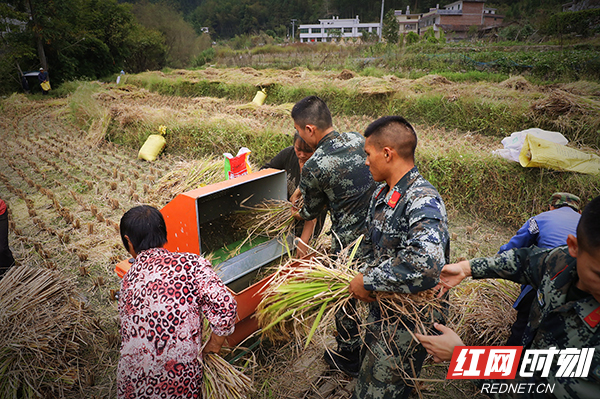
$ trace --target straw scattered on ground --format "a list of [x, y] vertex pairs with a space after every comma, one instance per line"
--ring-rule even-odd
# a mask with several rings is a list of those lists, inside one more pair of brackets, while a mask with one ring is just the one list
[[223, 166], [223, 162], [212, 157], [208, 157], [202, 159], [190, 161], [183, 161], [176, 164], [173, 169], [158, 180], [156, 184], [152, 187], [149, 197], [150, 201], [154, 202], [162, 207], [169, 202], [179, 194], [188, 191], [225, 180]]
[[89, 317], [84, 310], [82, 299], [75, 291], [75, 284], [66, 278], [59, 272], [25, 266], [15, 266], [8, 271], [0, 282], [0, 353], [0, 398], [36, 398], [46, 395], [63, 398], [65, 391], [74, 388], [84, 377], [80, 370], [86, 362], [81, 356], [83, 346], [89, 333]]

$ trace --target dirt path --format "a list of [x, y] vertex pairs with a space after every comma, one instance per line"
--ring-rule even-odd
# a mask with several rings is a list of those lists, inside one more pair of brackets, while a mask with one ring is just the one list
[[[89, 364], [80, 374], [78, 388], [72, 390], [72, 397], [116, 397], [115, 380], [119, 341], [117, 311], [113, 293], [119, 289], [120, 281], [113, 270], [115, 264], [126, 256], [118, 232], [118, 223], [123, 213], [131, 207], [146, 202], [152, 185], [173, 166], [175, 159], [165, 156], [151, 164], [136, 159], [136, 151], [103, 141], [97, 146], [87, 133], [70, 123], [67, 100], [56, 99], [33, 101], [21, 96], [4, 101], [0, 114], [0, 196], [10, 208], [10, 244], [18, 263], [58, 270], [75, 279], [98, 328], [86, 354]], [[289, 346], [258, 349], [260, 370], [256, 375], [257, 398], [278, 397], [311, 398], [315, 397], [346, 398], [351, 394], [352, 382], [342, 375], [328, 372], [322, 359], [323, 344], [314, 344], [307, 352], [299, 353]], [[510, 236], [511, 232], [489, 223], [450, 210], [453, 259], [494, 253]], [[424, 373], [431, 378], [444, 378], [445, 368], [437, 366], [426, 366]], [[454, 384], [438, 383], [430, 392], [436, 397]], [[464, 397], [470, 387], [458, 386], [453, 397]]]

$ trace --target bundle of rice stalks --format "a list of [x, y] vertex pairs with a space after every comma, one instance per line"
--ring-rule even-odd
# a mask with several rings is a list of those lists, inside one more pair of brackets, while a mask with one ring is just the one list
[[223, 162], [214, 158], [211, 157], [189, 162], [185, 161], [178, 164], [175, 169], [163, 176], [152, 188], [150, 194], [151, 201], [164, 205], [170, 201], [178, 194], [207, 185], [223, 181], [224, 175]]
[[[334, 257], [322, 254], [318, 254], [310, 259], [292, 260], [278, 270], [263, 293], [264, 298], [259, 305], [256, 312], [261, 329], [269, 338], [284, 339], [290, 338], [285, 325], [281, 322], [291, 321], [295, 338], [300, 338], [307, 326], [307, 320], [314, 317], [307, 336], [305, 346], [309, 344], [319, 324], [327, 325], [334, 321], [336, 312], [345, 306], [351, 297], [348, 290], [349, 284], [356, 275], [358, 262], [354, 259], [361, 240], [360, 238]], [[380, 305], [383, 320], [401, 315], [420, 332], [427, 333], [423, 320], [433, 320], [435, 310], [441, 310], [441, 301], [437, 300], [433, 290], [414, 294], [406, 294], [377, 292], [375, 295]], [[358, 306], [365, 306], [364, 302], [358, 300]], [[362, 310], [358, 308], [357, 313], [362, 314]], [[411, 325], [406, 328], [412, 329]]]
[[64, 391], [73, 387], [80, 377], [79, 367], [85, 363], [81, 357], [81, 344], [85, 342], [89, 323], [75, 292], [73, 282], [50, 270], [23, 266], [12, 268], [0, 282], [0, 398], [15, 398], [64, 397]]
[[289, 339], [289, 334], [282, 322], [292, 321], [295, 335], [299, 339], [305, 330], [307, 320], [316, 315], [307, 337], [305, 346], [308, 345], [318, 326], [322, 322], [330, 322], [335, 318], [335, 313], [349, 301], [348, 285], [356, 275], [356, 263], [354, 258], [360, 244], [360, 238], [351, 246], [346, 248], [335, 257], [319, 254], [309, 259], [291, 260], [277, 270], [262, 293], [264, 298], [258, 305], [256, 314], [263, 333], [272, 339]]
[[244, 373], [229, 363], [217, 354], [203, 354], [201, 361], [203, 362], [204, 371], [202, 385], [201, 389], [203, 398], [218, 399], [237, 399], [246, 398], [249, 393], [253, 391], [252, 379], [244, 374]]
[[474, 280], [466, 281], [451, 290], [450, 325], [462, 339], [466, 346], [491, 346], [504, 345], [510, 333], [510, 327], [516, 319], [516, 312], [511, 308], [519, 293], [519, 285], [506, 280], [486, 279], [484, 280]]
[[295, 220], [292, 213], [292, 203], [286, 200], [272, 199], [268, 199], [254, 206], [244, 205], [250, 198], [250, 197], [241, 202], [241, 207], [245, 209], [236, 213], [236, 224], [241, 228], [247, 231], [248, 237], [261, 236], [265, 236], [271, 238], [289, 236], [293, 234], [295, 226]]

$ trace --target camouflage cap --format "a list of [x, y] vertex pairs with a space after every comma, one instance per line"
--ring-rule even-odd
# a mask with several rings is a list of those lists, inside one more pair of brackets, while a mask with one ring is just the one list
[[578, 212], [580, 209], [580, 205], [581, 199], [577, 196], [569, 193], [561, 192], [553, 193], [550, 200], [550, 205], [557, 208], [564, 206], [569, 206], [574, 210]]

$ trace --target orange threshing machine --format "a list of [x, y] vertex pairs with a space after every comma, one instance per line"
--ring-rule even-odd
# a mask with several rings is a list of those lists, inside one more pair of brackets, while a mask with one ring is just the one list
[[[245, 200], [248, 206], [256, 205], [267, 199], [287, 199], [286, 171], [267, 169], [261, 171], [179, 194], [161, 210], [166, 223], [168, 243], [164, 247], [173, 252], [189, 252], [199, 254], [217, 251], [224, 246], [233, 247], [240, 237], [232, 228], [232, 218], [234, 213], [242, 209], [240, 203]], [[238, 344], [258, 329], [257, 319], [252, 317], [261, 298], [259, 291], [267, 284], [270, 276], [254, 282], [260, 269], [286, 253], [285, 244], [275, 239], [270, 239], [223, 261], [217, 258], [213, 260], [213, 266], [219, 276], [234, 295], [238, 304], [238, 315], [235, 331], [227, 340], [227, 344], [232, 347]], [[121, 278], [129, 268], [128, 262], [120, 262], [115, 270]], [[293, 250], [293, 237], [288, 237], [288, 247]]]

